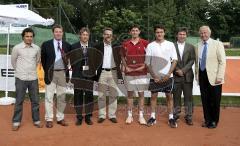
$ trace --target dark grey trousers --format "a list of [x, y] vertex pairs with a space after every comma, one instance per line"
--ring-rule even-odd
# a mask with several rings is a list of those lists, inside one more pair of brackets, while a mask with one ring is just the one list
[[34, 123], [36, 123], [40, 121], [39, 108], [39, 98], [38, 94], [39, 90], [38, 84], [38, 80], [27, 81], [21, 80], [18, 78], [17, 77], [15, 81], [16, 91], [16, 101], [14, 110], [14, 114], [12, 120], [13, 124], [16, 125], [20, 125], [22, 119], [23, 107], [23, 103], [25, 96], [27, 88], [29, 93], [31, 103], [32, 117]]
[[179, 115], [181, 112], [181, 107], [182, 103], [181, 102], [181, 97], [183, 91], [184, 99], [185, 116], [185, 119], [192, 119], [193, 107], [193, 99], [192, 95], [193, 83], [189, 82], [175, 82], [174, 88], [175, 88], [173, 93], [174, 103], [174, 116], [179, 116]]

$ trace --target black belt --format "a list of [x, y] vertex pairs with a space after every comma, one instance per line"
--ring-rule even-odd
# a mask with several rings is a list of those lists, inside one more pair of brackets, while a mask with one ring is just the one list
[[65, 71], [65, 69], [54, 69], [54, 71]]
[[102, 68], [102, 70], [109, 71], [118, 69], [115, 67], [113, 68]]

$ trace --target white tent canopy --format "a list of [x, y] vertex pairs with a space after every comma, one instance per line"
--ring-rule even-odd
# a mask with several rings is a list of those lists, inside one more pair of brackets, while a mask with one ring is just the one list
[[17, 8], [6, 5], [0, 5], [0, 25], [8, 26], [8, 32], [7, 53], [6, 76], [6, 82], [5, 97], [1, 98], [0, 99], [0, 105], [7, 105], [15, 103], [15, 98], [12, 98], [8, 97], [8, 66], [9, 44], [9, 40], [10, 26], [13, 22], [15, 24], [19, 24], [36, 25], [34, 24], [42, 25], [46, 26], [54, 24], [54, 20], [52, 19], [46, 19], [42, 17], [34, 12], [26, 9]]
[[46, 26], [51, 25], [55, 22], [54, 21], [53, 19], [46, 19], [42, 17], [34, 12], [26, 9], [17, 8], [8, 6], [9, 5], [0, 5], [0, 24], [2, 24], [7, 25], [12, 23], [21, 24], [25, 24], [32, 25], [37, 24]]

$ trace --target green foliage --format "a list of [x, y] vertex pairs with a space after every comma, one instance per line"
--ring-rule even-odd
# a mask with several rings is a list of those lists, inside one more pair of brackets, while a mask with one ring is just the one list
[[154, 0], [149, 9], [150, 9], [149, 13], [150, 21], [150, 27], [152, 28], [157, 24], [164, 24], [166, 28], [166, 35], [171, 38], [175, 37], [171, 30], [175, 29], [174, 28], [174, 22], [176, 14], [176, 3], [175, 5], [174, 0], [163, 0], [156, 2]]
[[140, 14], [132, 11], [128, 9], [120, 9], [120, 10], [115, 7], [114, 9], [106, 11], [104, 15], [98, 20], [97, 19], [96, 24], [92, 29], [98, 37], [101, 37], [102, 35], [102, 30], [106, 27], [111, 27], [113, 30], [115, 35], [119, 37], [115, 38], [120, 41], [128, 37], [129, 27], [134, 24], [138, 24], [140, 25], [143, 20], [142, 19]]
[[[187, 1], [189, 0], [184, 0], [178, 1], [180, 0], [175, 0], [177, 12], [176, 14], [176, 18], [174, 22], [175, 24], [175, 29], [177, 29], [179, 27], [187, 27], [189, 31], [189, 35], [196, 36], [198, 36], [198, 32], [199, 26], [203, 25], [205, 22], [205, 12], [207, 8], [208, 3], [204, 0], [195, 0]], [[174, 31], [173, 29], [172, 31]]]
[[[36, 11], [41, 15], [45, 17], [52, 17], [59, 23], [58, 12], [59, 1], [77, 32], [81, 27], [88, 26], [94, 34], [95, 32], [98, 39], [104, 26], [111, 26], [114, 30], [115, 34], [120, 34], [128, 32], [127, 25], [134, 23], [140, 23], [142, 30], [142, 38], [154, 39], [153, 26], [159, 23], [165, 24], [167, 31], [167, 39], [174, 40], [175, 32], [176, 28], [186, 26], [189, 30], [191, 36], [199, 36], [198, 31], [199, 27], [204, 24], [209, 25], [212, 30], [212, 37], [216, 38], [220, 38], [221, 41], [229, 41], [231, 36], [239, 36], [240, 28], [239, 26], [240, 22], [240, 0], [212, 0], [209, 2], [206, 0], [130, 0], [56, 0], [32, 0], [34, 9]], [[26, 3], [30, 4], [31, 0], [0, 0], [0, 3], [4, 4], [19, 3]], [[66, 31], [69, 31], [70, 27], [64, 15], [62, 13], [62, 23]]]
[[209, 16], [208, 23], [210, 26], [213, 32], [213, 36], [214, 34], [215, 38], [219, 38], [223, 41], [229, 41], [230, 37], [239, 35], [240, 30], [239, 26], [240, 22], [240, 1], [238, 0], [227, 0], [229, 1], [221, 0], [213, 0], [211, 4], [209, 6]]

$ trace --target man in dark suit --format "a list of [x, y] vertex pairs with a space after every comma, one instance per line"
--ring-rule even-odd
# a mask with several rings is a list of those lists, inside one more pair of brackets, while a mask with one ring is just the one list
[[59, 124], [63, 126], [67, 126], [68, 125], [64, 119], [64, 112], [66, 105], [65, 97], [66, 87], [66, 82], [68, 82], [68, 78], [69, 74], [67, 66], [68, 64], [68, 59], [66, 54], [69, 52], [71, 45], [63, 40], [62, 41], [63, 35], [63, 30], [62, 26], [58, 25], [54, 25], [52, 29], [54, 39], [44, 42], [41, 47], [41, 61], [44, 71], [44, 80], [46, 85], [45, 90], [46, 88], [45, 95], [45, 113], [46, 127], [48, 128], [52, 128], [53, 126], [53, 97], [56, 89], [57, 97], [57, 111], [56, 115], [57, 119], [57, 124]]
[[91, 119], [94, 106], [93, 90], [94, 80], [96, 80], [96, 70], [98, 66], [95, 59], [98, 56], [102, 54], [98, 53], [97, 53], [96, 49], [92, 49], [92, 45], [89, 41], [90, 32], [88, 28], [84, 27], [80, 29], [79, 33], [80, 37], [80, 41], [72, 45], [71, 51], [69, 55], [70, 60], [72, 68], [72, 77], [71, 81], [74, 85], [74, 105], [76, 112], [76, 117], [77, 119], [75, 124], [78, 126], [82, 124], [83, 115], [83, 107], [85, 107], [85, 121], [88, 125], [92, 125], [93, 123]]
[[121, 58], [119, 53], [121, 46], [116, 45], [112, 44], [113, 31], [112, 28], [105, 28], [103, 31], [103, 42], [99, 43], [95, 47], [103, 54], [98, 58], [97, 59], [100, 64], [100, 65], [97, 71], [98, 91], [98, 100], [99, 116], [98, 123], [102, 123], [106, 118], [106, 95], [108, 87], [109, 87], [109, 95], [108, 112], [108, 116], [109, 120], [113, 123], [117, 123], [116, 115], [117, 105], [117, 100], [118, 90], [117, 92], [118, 84], [118, 79], [122, 79], [121, 71], [120, 68]]
[[187, 35], [187, 29], [185, 28], [179, 28], [177, 32], [177, 42], [175, 43], [176, 53], [177, 51], [178, 60], [176, 68], [174, 72], [174, 76], [175, 88], [173, 93], [174, 101], [174, 116], [175, 120], [178, 120], [181, 112], [181, 96], [183, 91], [184, 98], [185, 116], [185, 120], [186, 124], [191, 125], [193, 125], [192, 119], [193, 107], [193, 100], [192, 96], [193, 80], [194, 76], [192, 68], [193, 65], [195, 60], [195, 50], [194, 46], [190, 44], [185, 42]]

